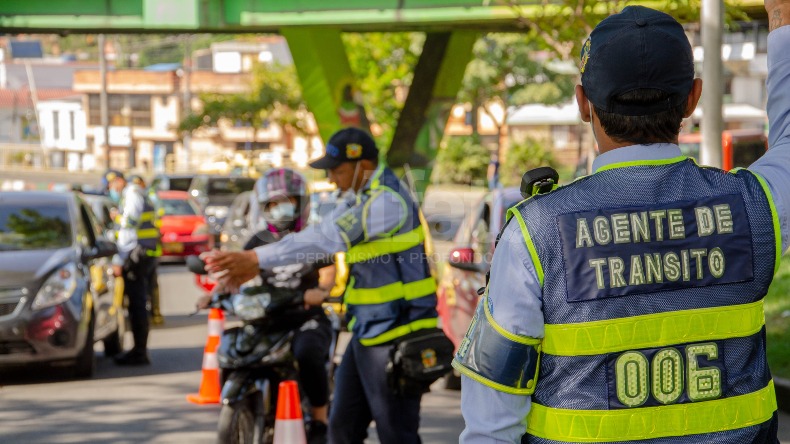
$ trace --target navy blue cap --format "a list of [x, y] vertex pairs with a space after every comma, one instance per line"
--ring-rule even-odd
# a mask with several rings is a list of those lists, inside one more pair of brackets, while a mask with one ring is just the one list
[[[694, 69], [692, 48], [682, 26], [672, 17], [662, 12], [640, 6], [628, 6], [619, 13], [607, 17], [596, 26], [582, 48], [581, 59], [582, 86], [589, 101], [602, 111], [627, 116], [642, 116], [656, 114], [683, 103], [691, 90], [694, 78]], [[615, 98], [620, 95], [638, 89], [656, 89], [668, 94], [667, 100], [648, 105], [626, 104], [618, 102]]]
[[349, 127], [338, 131], [331, 136], [326, 146], [326, 153], [323, 157], [309, 163], [312, 168], [319, 169], [333, 169], [345, 162], [352, 162], [364, 159], [374, 160], [378, 158], [379, 152], [373, 139], [367, 132], [357, 128]]

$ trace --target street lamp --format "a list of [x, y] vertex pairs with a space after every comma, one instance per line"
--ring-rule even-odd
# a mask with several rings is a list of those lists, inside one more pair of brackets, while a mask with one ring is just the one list
[[135, 150], [133, 138], [132, 133], [132, 113], [131, 106], [127, 103], [121, 108], [120, 113], [124, 118], [128, 126], [129, 138], [128, 165], [130, 169], [135, 168]]

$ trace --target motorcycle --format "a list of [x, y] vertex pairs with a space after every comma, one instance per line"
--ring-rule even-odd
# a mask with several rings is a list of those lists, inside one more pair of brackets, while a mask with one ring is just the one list
[[[222, 389], [220, 397], [222, 405], [218, 423], [218, 443], [271, 443], [273, 439], [275, 416], [279, 383], [285, 380], [298, 380], [298, 371], [296, 361], [291, 350], [291, 343], [300, 325], [277, 316], [282, 312], [304, 306], [302, 291], [260, 285], [244, 287], [237, 293], [214, 293], [208, 307], [221, 309], [228, 314], [235, 315], [242, 325], [228, 328], [223, 332], [217, 353], [220, 369]], [[205, 263], [196, 256], [191, 256], [186, 259], [189, 270], [196, 274], [198, 284], [210, 293], [214, 286], [206, 277]], [[330, 308], [328, 314], [334, 332], [330, 353], [333, 357], [340, 321]], [[301, 395], [305, 423], [309, 422], [309, 407], [305, 395]], [[327, 365], [334, 365], [331, 358]]]

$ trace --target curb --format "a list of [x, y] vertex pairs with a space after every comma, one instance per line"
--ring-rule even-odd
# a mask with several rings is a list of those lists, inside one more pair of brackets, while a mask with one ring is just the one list
[[775, 388], [778, 409], [779, 409], [786, 413], [790, 413], [790, 380], [785, 379], [777, 377], [773, 377]]

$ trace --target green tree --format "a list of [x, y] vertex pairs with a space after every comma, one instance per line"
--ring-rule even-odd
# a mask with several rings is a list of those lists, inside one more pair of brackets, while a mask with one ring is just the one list
[[[523, 26], [529, 39], [545, 49], [552, 51], [562, 60], [577, 60], [583, 43], [596, 24], [608, 16], [620, 11], [632, 2], [628, 0], [541, 0], [537, 9], [534, 4], [526, 7], [518, 5], [516, 1], [498, 0], [513, 9]], [[652, 8], [663, 11], [673, 16], [682, 23], [694, 23], [700, 20], [701, 0], [658, 0], [650, 5]], [[742, 7], [725, 2], [725, 21], [728, 27], [738, 27], [737, 22], [750, 19]]]
[[412, 81], [414, 68], [422, 50], [424, 35], [420, 33], [402, 33], [344, 33], [343, 39], [351, 68], [357, 81], [357, 86], [362, 93], [368, 116], [372, 123], [379, 127], [381, 134], [376, 138], [379, 146], [383, 148], [389, 147], [402, 109], [405, 96]]
[[543, 141], [532, 139], [527, 139], [517, 143], [512, 143], [500, 168], [500, 180], [503, 185], [508, 186], [519, 185], [521, 178], [526, 171], [542, 166], [556, 167], [552, 152]]
[[252, 141], [255, 141], [258, 129], [270, 124], [277, 124], [284, 130], [286, 143], [290, 147], [294, 134], [311, 134], [307, 124], [307, 115], [306, 106], [301, 95], [301, 89], [293, 66], [258, 64], [254, 69], [250, 92], [242, 94], [205, 94], [200, 97], [203, 104], [201, 112], [186, 115], [179, 125], [179, 130], [183, 132], [193, 132], [199, 128], [216, 127], [222, 121], [230, 121], [237, 125], [250, 128]]
[[[509, 107], [532, 103], [558, 104], [573, 96], [575, 81], [575, 75], [559, 72], [546, 53], [528, 34], [499, 34], [493, 33], [480, 38], [474, 47], [474, 58], [467, 67], [463, 85], [459, 99], [472, 104], [473, 130], [476, 137], [477, 125], [477, 110], [481, 109], [495, 124], [498, 132], [497, 151], [499, 158], [503, 157], [500, 145], [507, 119]], [[497, 116], [491, 108], [493, 103], [499, 103], [505, 111], [502, 116]]]
[[471, 137], [447, 137], [438, 151], [436, 166], [433, 171], [434, 182], [471, 185], [485, 181], [490, 156], [489, 150], [478, 143]]
[[70, 228], [67, 222], [61, 218], [56, 216], [47, 217], [36, 210], [27, 208], [29, 209], [23, 209], [17, 214], [13, 214], [9, 215], [6, 224], [7, 229], [17, 235], [21, 235], [18, 244], [24, 248], [54, 248], [67, 246], [70, 240], [69, 232]]

